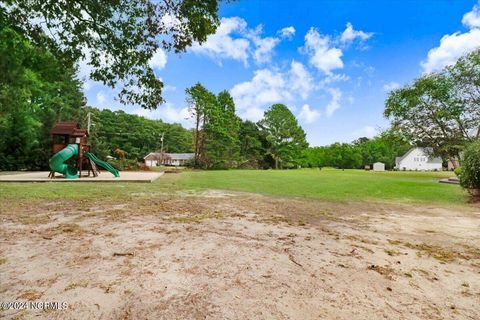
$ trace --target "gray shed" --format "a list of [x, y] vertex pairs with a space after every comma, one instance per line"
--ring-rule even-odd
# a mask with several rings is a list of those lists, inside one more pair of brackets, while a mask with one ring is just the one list
[[385, 171], [385, 164], [380, 162], [377, 162], [373, 164], [373, 171]]

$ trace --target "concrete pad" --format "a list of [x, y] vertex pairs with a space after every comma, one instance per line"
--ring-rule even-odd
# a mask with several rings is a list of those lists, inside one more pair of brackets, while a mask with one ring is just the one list
[[61, 174], [57, 173], [54, 179], [48, 177], [50, 171], [38, 171], [34, 172], [25, 172], [13, 174], [0, 175], [0, 182], [142, 182], [149, 183], [154, 181], [164, 174], [161, 172], [135, 171], [120, 171], [120, 177], [116, 178], [110, 173], [106, 171], [102, 171], [98, 177], [84, 177], [76, 179], [65, 179]]

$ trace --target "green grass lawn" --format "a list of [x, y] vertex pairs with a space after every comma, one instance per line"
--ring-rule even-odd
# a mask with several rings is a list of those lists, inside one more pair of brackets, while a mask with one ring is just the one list
[[360, 200], [379, 200], [407, 202], [446, 203], [458, 204], [465, 203], [467, 199], [466, 193], [457, 185], [438, 184], [438, 178], [453, 176], [447, 172], [370, 172], [361, 170], [309, 169], [302, 170], [268, 171], [256, 171], [248, 170], [228, 171], [192, 172], [184, 177], [178, 183], [187, 188], [201, 189], [212, 188], [252, 192], [272, 195], [317, 198], [337, 201]]
[[139, 197], [149, 197], [157, 194], [180, 190], [190, 190], [219, 189], [252, 192], [270, 195], [315, 198], [335, 201], [364, 200], [404, 202], [436, 203], [458, 205], [465, 204], [468, 198], [466, 193], [457, 185], [440, 184], [437, 179], [453, 175], [448, 172], [369, 172], [360, 170], [310, 169], [301, 170], [240, 170], [218, 171], [188, 171], [178, 174], [166, 174], [155, 182], [150, 184], [140, 183], [0, 183], [0, 199], [14, 198], [21, 199], [54, 199], [58, 198], [77, 199], [81, 198], [88, 199], [108, 198], [112, 200], [124, 200]]

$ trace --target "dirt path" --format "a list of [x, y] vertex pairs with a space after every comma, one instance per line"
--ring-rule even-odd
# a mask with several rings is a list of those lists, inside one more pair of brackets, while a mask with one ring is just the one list
[[67, 310], [2, 310], [0, 316], [12, 319], [323, 319], [480, 319], [480, 211], [473, 209], [461, 210], [387, 204], [360, 203], [342, 204], [308, 200], [283, 199], [236, 193], [209, 192], [202, 194], [181, 194], [112, 205], [103, 203], [67, 202], [54, 204], [39, 202], [34, 205], [6, 203], [0, 205], [2, 224], [0, 230], [0, 301], [55, 301], [68, 303]]

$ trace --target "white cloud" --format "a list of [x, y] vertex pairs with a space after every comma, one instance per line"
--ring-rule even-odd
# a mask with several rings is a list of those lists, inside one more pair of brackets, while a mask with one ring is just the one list
[[320, 116], [320, 111], [309, 108], [311, 107], [307, 104], [304, 104], [301, 109], [301, 111], [298, 116], [298, 119], [302, 122], [309, 124], [315, 122]]
[[463, 16], [462, 23], [471, 29], [466, 33], [456, 32], [449, 35], [445, 35], [441, 38], [439, 46], [428, 51], [427, 59], [421, 62], [421, 66], [424, 72], [427, 73], [441, 70], [446, 66], [454, 64], [460, 57], [476, 49], [480, 48], [480, 5], [475, 5], [472, 10]]
[[438, 47], [431, 49], [428, 53], [427, 59], [421, 63], [424, 72], [428, 73], [440, 70], [444, 67], [455, 63], [463, 55], [480, 47], [480, 29], [473, 29], [468, 32], [462, 33], [457, 32], [451, 35], [447, 35], [443, 36]]
[[331, 73], [333, 74], [328, 75], [323, 79], [319, 82], [319, 86], [322, 87], [331, 83], [338, 82], [348, 81], [350, 78], [348, 75], [344, 74], [337, 74]]
[[160, 22], [161, 25], [163, 29], [167, 29], [177, 28], [181, 26], [181, 22], [178, 18], [173, 15], [169, 14], [165, 14], [162, 18]]
[[364, 132], [366, 137], [370, 138], [374, 137], [377, 133], [377, 130], [372, 126], [365, 126], [363, 129]]
[[354, 131], [354, 134], [355, 138], [362, 137], [372, 138], [378, 134], [378, 130], [375, 127], [367, 125], [367, 126], [362, 127], [360, 130]]
[[349, 43], [353, 41], [358, 38], [361, 41], [365, 41], [372, 37], [374, 33], [370, 32], [366, 32], [359, 30], [355, 30], [350, 22], [348, 22], [346, 26], [346, 28], [341, 35], [340, 40], [341, 42], [345, 43]]
[[290, 76], [290, 84], [292, 89], [299, 92], [302, 99], [307, 99], [310, 92], [314, 87], [312, 78], [308, 71], [302, 63], [297, 62], [293, 60], [291, 63], [291, 68], [289, 72]]
[[98, 107], [103, 107], [105, 102], [107, 98], [103, 92], [104, 91], [98, 91], [96, 95], [96, 103]]
[[160, 119], [165, 121], [169, 123], [181, 123], [184, 127], [191, 128], [193, 125], [190, 120], [190, 116], [188, 108], [176, 108], [173, 104], [169, 103], [165, 103], [157, 108], [156, 110], [149, 110], [141, 108], [134, 110], [133, 113], [148, 119], [158, 120]]
[[220, 61], [226, 58], [241, 61], [246, 65], [248, 58], [248, 52], [250, 43], [247, 39], [241, 38], [234, 38], [234, 34], [243, 34], [247, 26], [246, 20], [238, 17], [232, 17], [230, 18], [222, 18], [220, 25], [217, 29], [215, 34], [208, 36], [207, 41], [202, 44], [194, 43], [190, 50], [196, 53], [205, 54]]
[[383, 86], [383, 90], [386, 92], [390, 92], [391, 91], [399, 88], [400, 86], [400, 84], [396, 82], [393, 81], [388, 83]]
[[160, 70], [164, 68], [167, 62], [167, 57], [164, 51], [160, 48], [158, 48], [156, 52], [153, 55], [149, 63], [151, 68], [156, 68]]
[[253, 53], [253, 58], [257, 64], [267, 63], [271, 61], [273, 50], [280, 42], [280, 38], [271, 37], [267, 37], [263, 38], [259, 35], [262, 33], [262, 26], [260, 25], [254, 30], [249, 32], [248, 36], [251, 40], [255, 46], [255, 49]]
[[272, 104], [277, 103], [284, 103], [293, 109], [292, 102], [296, 99], [307, 99], [311, 91], [316, 90], [312, 77], [304, 65], [296, 61], [292, 61], [289, 69], [283, 72], [277, 69], [260, 69], [254, 72], [254, 76], [251, 80], [235, 85], [230, 91], [237, 107], [238, 114], [243, 118], [255, 121], [260, 119], [263, 115], [263, 110]]
[[473, 29], [474, 28], [480, 28], [480, 3], [473, 7], [472, 11], [469, 12], [464, 15], [462, 19], [462, 23], [466, 26]]
[[255, 106], [245, 110], [242, 115], [243, 118], [248, 119], [252, 121], [258, 121], [263, 118], [264, 112], [264, 110], [258, 107], [255, 107]]
[[305, 46], [304, 48], [310, 56], [309, 62], [319, 70], [323, 72], [328, 75], [330, 75], [334, 69], [340, 69], [344, 66], [343, 62], [341, 58], [343, 54], [342, 50], [337, 48], [332, 47], [332, 42], [328, 35], [321, 35], [315, 28], [311, 28], [307, 33], [305, 37]]
[[328, 117], [332, 116], [335, 111], [340, 108], [340, 101], [342, 96], [342, 92], [337, 88], [330, 88], [326, 90], [331, 94], [331, 99], [329, 103], [327, 104], [326, 109], [326, 116]]
[[208, 55], [213, 58], [219, 63], [224, 59], [231, 59], [241, 61], [244, 65], [248, 65], [248, 59], [252, 57], [257, 64], [263, 64], [271, 61], [274, 49], [283, 39], [289, 39], [294, 35], [295, 31], [294, 26], [286, 27], [278, 31], [278, 37], [262, 37], [262, 25], [259, 25], [255, 28], [251, 29], [247, 27], [247, 22], [243, 19], [239, 17], [221, 18], [220, 26], [217, 29], [215, 34], [208, 36], [207, 41], [202, 44], [194, 43], [190, 50], [195, 53]]
[[278, 31], [277, 33], [283, 38], [288, 38], [288, 39], [292, 38], [295, 34], [296, 31], [294, 27], [292, 26], [288, 26], [290, 27], [285, 27]]
[[235, 85], [230, 91], [237, 107], [240, 116], [255, 121], [260, 119], [251, 117], [260, 115], [259, 114], [258, 110], [248, 111], [253, 108], [260, 108], [270, 104], [284, 102], [291, 99], [291, 94], [284, 90], [285, 86], [285, 82], [283, 74], [277, 71], [266, 69], [256, 70], [252, 79], [248, 81]]

